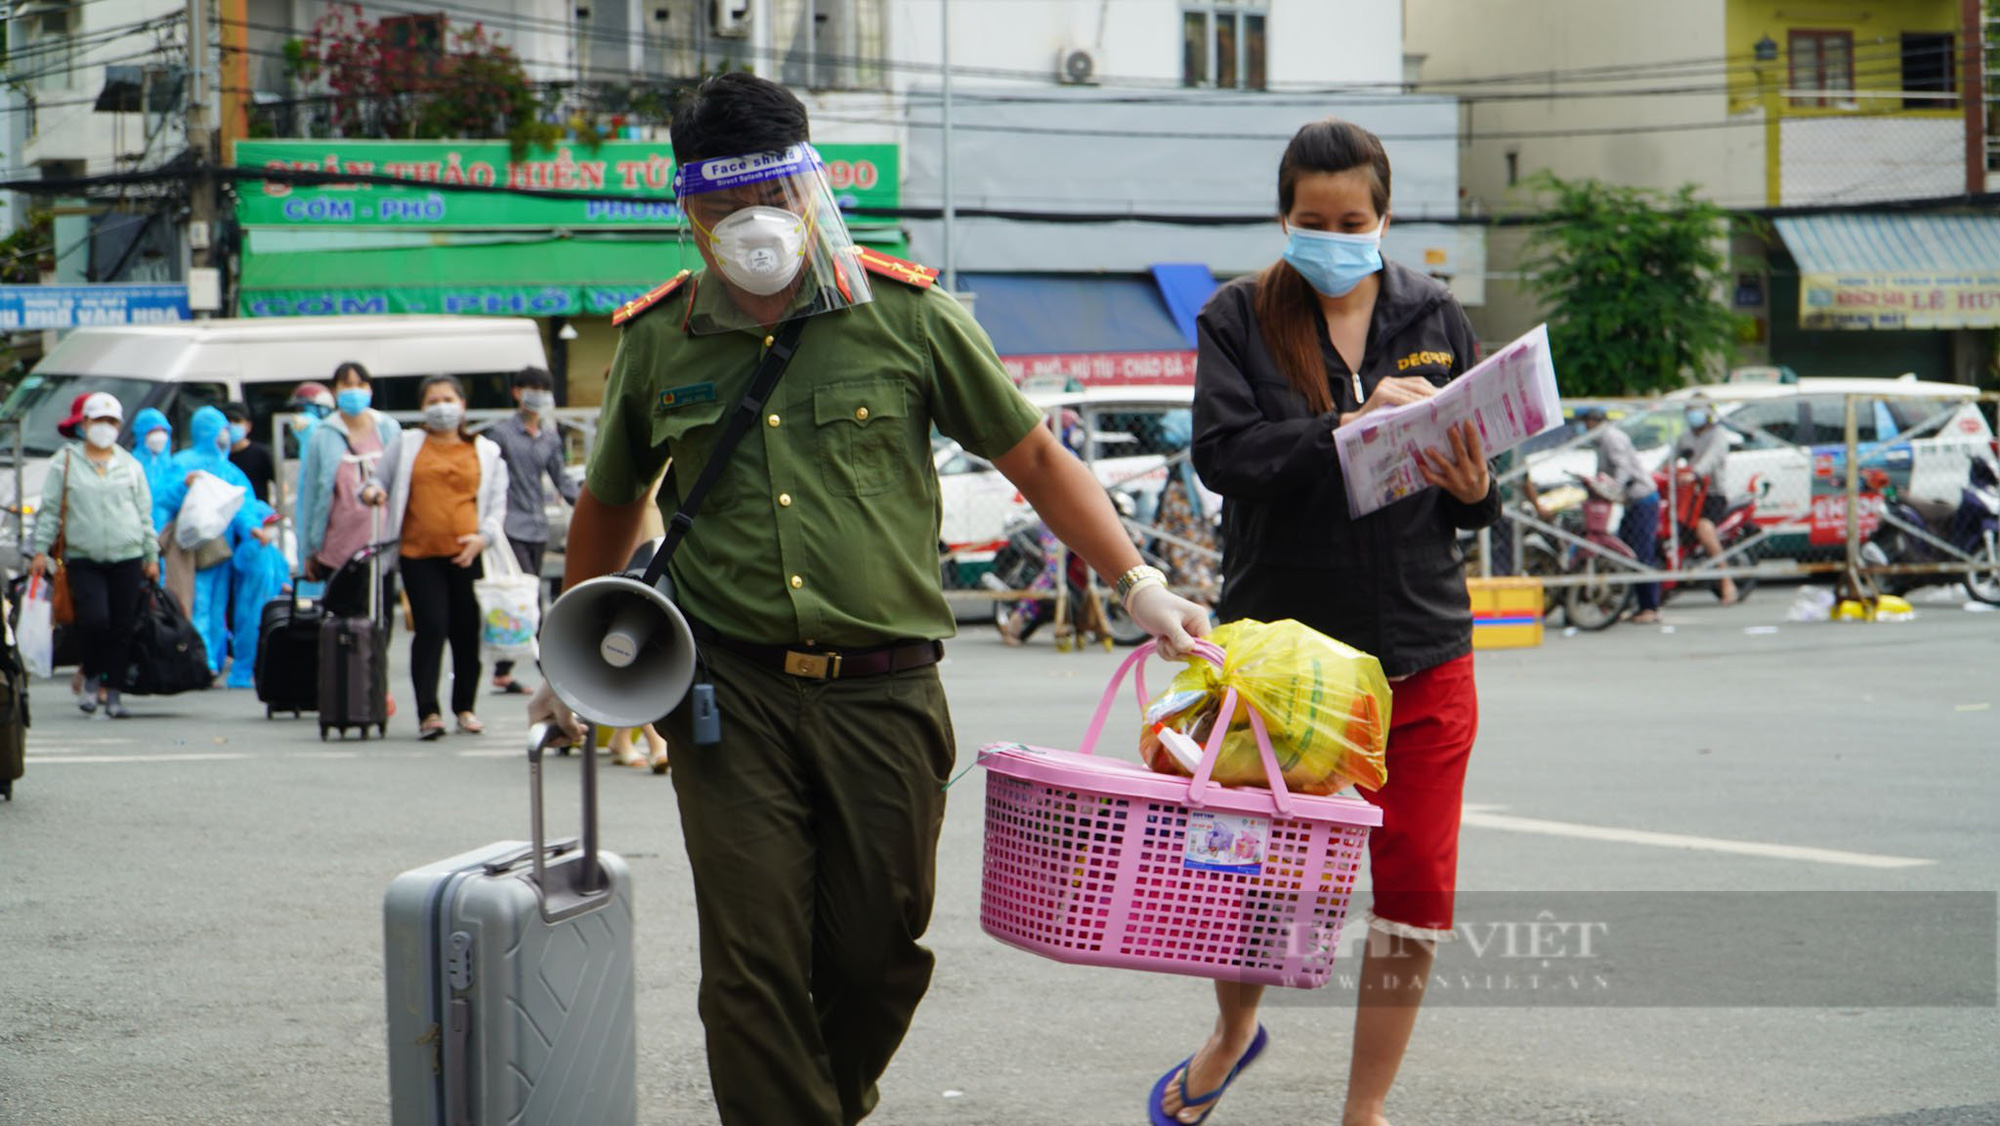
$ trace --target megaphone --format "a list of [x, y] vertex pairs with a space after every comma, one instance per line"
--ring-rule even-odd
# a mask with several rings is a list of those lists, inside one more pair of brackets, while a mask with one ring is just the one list
[[540, 636], [541, 672], [554, 694], [582, 718], [606, 727], [629, 728], [661, 721], [678, 707], [693, 683], [696, 666], [696, 644], [688, 623], [673, 601], [671, 581], [664, 574], [649, 585], [642, 576], [628, 573], [590, 579], [566, 591], [547, 610]]

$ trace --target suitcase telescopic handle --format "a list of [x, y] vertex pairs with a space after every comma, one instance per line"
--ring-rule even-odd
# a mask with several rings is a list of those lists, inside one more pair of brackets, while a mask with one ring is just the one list
[[581, 912], [595, 905], [609, 891], [598, 858], [597, 791], [594, 733], [586, 727], [586, 741], [581, 753], [582, 821], [582, 853], [578, 862], [562, 867], [569, 877], [558, 881], [562, 886], [551, 886], [546, 865], [547, 844], [545, 835], [542, 766], [545, 750], [559, 741], [562, 736], [559, 726], [540, 722], [530, 727], [528, 751], [531, 780], [531, 846], [534, 883], [542, 900], [542, 913], [551, 923]]

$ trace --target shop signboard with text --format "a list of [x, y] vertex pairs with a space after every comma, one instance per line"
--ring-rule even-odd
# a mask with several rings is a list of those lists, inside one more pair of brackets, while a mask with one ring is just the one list
[[[607, 141], [594, 148], [580, 144], [531, 151], [517, 161], [506, 142], [323, 140], [240, 140], [233, 149], [236, 167], [395, 178], [410, 186], [359, 181], [312, 185], [246, 180], [238, 186], [237, 218], [245, 227], [386, 229], [653, 228], [681, 226], [682, 216], [671, 195], [674, 166], [667, 142]], [[819, 147], [833, 192], [843, 208], [894, 208], [900, 205], [899, 149], [893, 144], [834, 144]], [[894, 226], [894, 217], [848, 216], [850, 227]]]
[[1913, 275], [1805, 273], [1801, 278], [1800, 327], [1807, 329], [1971, 329], [2000, 327], [2000, 273], [1985, 272], [1950, 275], [1917, 274]]

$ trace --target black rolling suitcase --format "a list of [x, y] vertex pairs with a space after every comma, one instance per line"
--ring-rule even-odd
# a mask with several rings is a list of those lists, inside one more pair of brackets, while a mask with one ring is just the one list
[[319, 687], [319, 651], [324, 613], [318, 603], [287, 594], [264, 605], [261, 615], [256, 665], [254, 674], [257, 697], [266, 707], [267, 719], [282, 711], [296, 715], [317, 710]]
[[[318, 646], [318, 703], [320, 735], [323, 741], [330, 730], [338, 730], [344, 740], [349, 729], [358, 729], [364, 740], [372, 726], [379, 735], [386, 736], [388, 693], [387, 623], [380, 610], [380, 555], [390, 546], [378, 542], [365, 551], [365, 613], [357, 617], [329, 613], [321, 619]], [[376, 540], [380, 539], [380, 509], [376, 513]]]

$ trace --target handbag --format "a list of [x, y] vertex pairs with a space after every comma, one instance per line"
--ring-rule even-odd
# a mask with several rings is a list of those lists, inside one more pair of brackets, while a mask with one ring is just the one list
[[125, 694], [162, 696], [206, 688], [213, 680], [204, 645], [197, 631], [172, 597], [157, 583], [144, 584], [130, 649], [130, 658], [121, 689]]
[[50, 551], [51, 566], [50, 593], [50, 619], [53, 624], [64, 625], [74, 622], [75, 612], [65, 563], [67, 510], [74, 453], [65, 450], [65, 475], [59, 514], [58, 530]]
[[481, 616], [481, 648], [486, 660], [531, 660], [537, 657], [536, 642], [540, 618], [540, 578], [523, 572], [507, 542], [503, 538], [499, 543], [489, 546], [483, 556], [483, 576], [474, 583]]
[[195, 570], [201, 571], [230, 560], [233, 556], [233, 550], [226, 536], [216, 536], [198, 543], [192, 548]]

